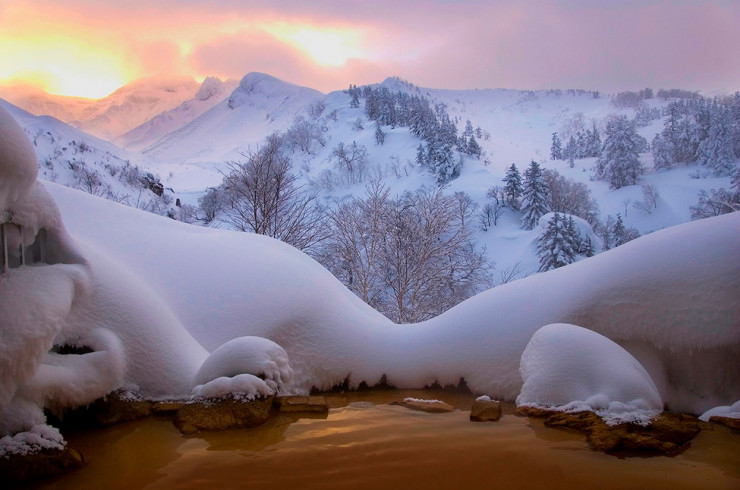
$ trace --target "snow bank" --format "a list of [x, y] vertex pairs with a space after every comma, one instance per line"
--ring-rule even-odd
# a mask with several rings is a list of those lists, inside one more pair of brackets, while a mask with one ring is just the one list
[[56, 428], [45, 424], [39, 424], [34, 426], [28, 431], [20, 432], [12, 436], [5, 436], [0, 439], [0, 457], [8, 457], [12, 455], [26, 455], [35, 453], [45, 449], [53, 449], [62, 450], [67, 445], [62, 436]]
[[520, 368], [523, 383], [516, 405], [569, 411], [592, 410], [608, 421], [645, 420], [662, 411], [663, 403], [654, 382], [640, 363], [628, 352], [612, 341], [597, 333], [578, 326], [567, 324], [551, 324], [541, 328], [532, 336], [521, 357]]
[[274, 388], [270, 386], [263, 380], [251, 374], [241, 374], [231, 377], [222, 376], [211, 380], [204, 384], [195, 386], [192, 391], [192, 394], [197, 397], [208, 398], [220, 398], [229, 395], [235, 395], [250, 400], [259, 397], [272, 396], [275, 392]]
[[720, 406], [712, 408], [703, 413], [699, 418], [707, 423], [712, 416], [718, 416], [732, 418], [740, 418], [740, 399], [731, 405]]
[[[140, 279], [92, 246], [73, 240], [66, 232], [55, 204], [42, 185], [34, 181], [36, 161], [25, 134], [4, 111], [0, 109], [0, 218], [9, 224], [3, 227], [8, 251], [8, 269], [0, 273], [0, 428], [0, 434], [23, 432], [45, 422], [43, 408], [59, 411], [67, 407], [87, 404], [124, 384], [137, 385], [144, 394], [155, 395], [190, 392], [192, 379], [207, 353], [185, 329], [167, 305]], [[81, 354], [65, 354], [67, 347], [82, 348]], [[25, 249], [26, 261], [22, 260], [21, 248]]]
[[562, 268], [503, 285], [477, 295], [434, 319], [415, 325], [395, 325], [364, 304], [312, 259], [284, 244], [263, 236], [187, 226], [47, 183], [74, 234], [104, 249], [150, 285], [176, 314], [191, 334], [209, 350], [234, 338], [248, 335], [268, 338], [285, 348], [294, 371], [293, 386], [296, 390], [327, 389], [348, 379], [350, 386], [377, 383], [385, 373], [388, 383], [401, 387], [422, 387], [436, 382], [456, 385], [462, 376], [473, 391], [508, 400], [515, 400], [523, 383], [519, 371], [520, 357], [533, 334], [543, 325], [561, 323], [584, 325], [628, 349], [641, 362], [652, 378], [669, 409], [700, 413], [707, 409], [740, 398], [740, 260], [740, 213], [693, 222], [647, 235], [615, 249]]

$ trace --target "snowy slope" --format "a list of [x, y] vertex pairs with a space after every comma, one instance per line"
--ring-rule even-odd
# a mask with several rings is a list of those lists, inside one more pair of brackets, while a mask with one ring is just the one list
[[242, 152], [253, 150], [270, 133], [287, 129], [306, 108], [323, 97], [321, 93], [312, 89], [296, 86], [262, 73], [250, 73], [245, 76], [230, 96], [185, 126], [165, 136], [142, 152], [151, 160], [156, 162], [162, 173], [187, 171], [194, 166], [203, 166], [212, 171], [227, 161], [238, 159]]
[[181, 128], [229, 96], [239, 83], [234, 80], [222, 81], [214, 77], [207, 77], [203, 82], [194, 97], [172, 109], [161, 113], [116, 139], [116, 143], [129, 150], [141, 150], [151, 145], [164, 136]]
[[[165, 197], [155, 194], [142, 180], [147, 173], [135, 164], [142, 158], [138, 154], [122, 150], [113, 144], [74, 128], [49, 116], [35, 116], [1, 99], [0, 108], [7, 110], [23, 128], [30, 139], [36, 154], [40, 178], [74, 188], [132, 206], [162, 213], [167, 211], [170, 198], [168, 191], [163, 193]], [[152, 176], [155, 181], [158, 177]]]
[[163, 112], [172, 109], [192, 97], [198, 90], [199, 85], [194, 79], [186, 77], [178, 78], [153, 78], [141, 79], [122, 87], [112, 94], [100, 99], [83, 99], [74, 97], [54, 96], [27, 89], [19, 90], [10, 88], [0, 89], [0, 94], [9, 101], [33, 114], [42, 115], [50, 115], [66, 122], [77, 128], [104, 139], [114, 139]]

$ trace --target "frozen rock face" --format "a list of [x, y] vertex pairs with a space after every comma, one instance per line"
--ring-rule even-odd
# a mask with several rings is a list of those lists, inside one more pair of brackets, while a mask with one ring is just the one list
[[632, 420], [651, 417], [662, 410], [663, 403], [654, 382], [640, 363], [628, 352], [611, 340], [593, 331], [571, 324], [551, 324], [541, 328], [532, 336], [521, 357], [520, 369], [523, 385], [516, 404], [570, 411], [592, 410], [606, 419]]

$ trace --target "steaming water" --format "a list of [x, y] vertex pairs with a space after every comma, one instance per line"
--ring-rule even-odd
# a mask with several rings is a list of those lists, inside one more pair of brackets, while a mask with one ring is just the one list
[[[720, 427], [701, 432], [687, 451], [675, 457], [643, 457], [619, 458], [589, 450], [582, 435], [544, 427], [541, 421], [515, 416], [511, 405], [505, 406], [504, 416], [499, 422], [471, 423], [468, 418], [473, 397], [426, 391], [392, 391], [329, 395], [331, 410], [327, 417], [311, 418], [277, 416], [259, 428], [197, 434], [193, 437], [182, 437], [169, 421], [149, 419], [89, 433], [67, 435], [70, 445], [80, 450], [88, 463], [83, 469], [39, 485], [48, 489], [216, 488], [323, 489], [418, 488], [433, 489], [472, 488], [611, 488], [740, 488], [740, 436]], [[459, 409], [451, 413], [429, 414], [387, 404], [407, 396], [448, 401]]]

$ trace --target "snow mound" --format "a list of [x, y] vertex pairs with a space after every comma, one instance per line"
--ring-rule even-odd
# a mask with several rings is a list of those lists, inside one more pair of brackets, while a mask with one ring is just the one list
[[541, 328], [533, 335], [521, 356], [520, 371], [523, 382], [521, 391], [516, 401], [518, 406], [530, 406], [567, 411], [592, 410], [609, 422], [636, 421], [645, 421], [663, 410], [663, 403], [654, 382], [640, 363], [628, 352], [616, 343], [593, 331], [571, 324], [550, 324]]
[[214, 379], [222, 377], [230, 377], [242, 374], [249, 374], [263, 378], [267, 384], [275, 391], [283, 391], [288, 388], [293, 376], [293, 371], [290, 365], [288, 355], [282, 347], [269, 339], [253, 336], [243, 336], [228, 341], [215, 350], [203, 363], [194, 378], [194, 384], [203, 385]]
[[10, 204], [29, 192], [35, 181], [38, 170], [34, 149], [21, 127], [7, 111], [0, 107], [0, 222], [2, 222], [3, 213], [9, 211]]
[[736, 418], [740, 419], [740, 399], [731, 405], [714, 407], [708, 410], [701, 415], [699, 419], [707, 422], [710, 418], [714, 416], [718, 416], [730, 418]]
[[12, 455], [26, 455], [35, 453], [45, 449], [53, 449], [62, 450], [67, 445], [59, 431], [54, 427], [44, 424], [37, 424], [28, 431], [18, 433], [11, 436], [5, 436], [0, 439], [0, 457], [9, 457]]
[[275, 392], [274, 389], [261, 379], [251, 374], [241, 374], [231, 377], [222, 376], [214, 379], [204, 384], [195, 386], [192, 391], [192, 395], [203, 398], [220, 398], [230, 395], [250, 400], [260, 397], [272, 396]]

